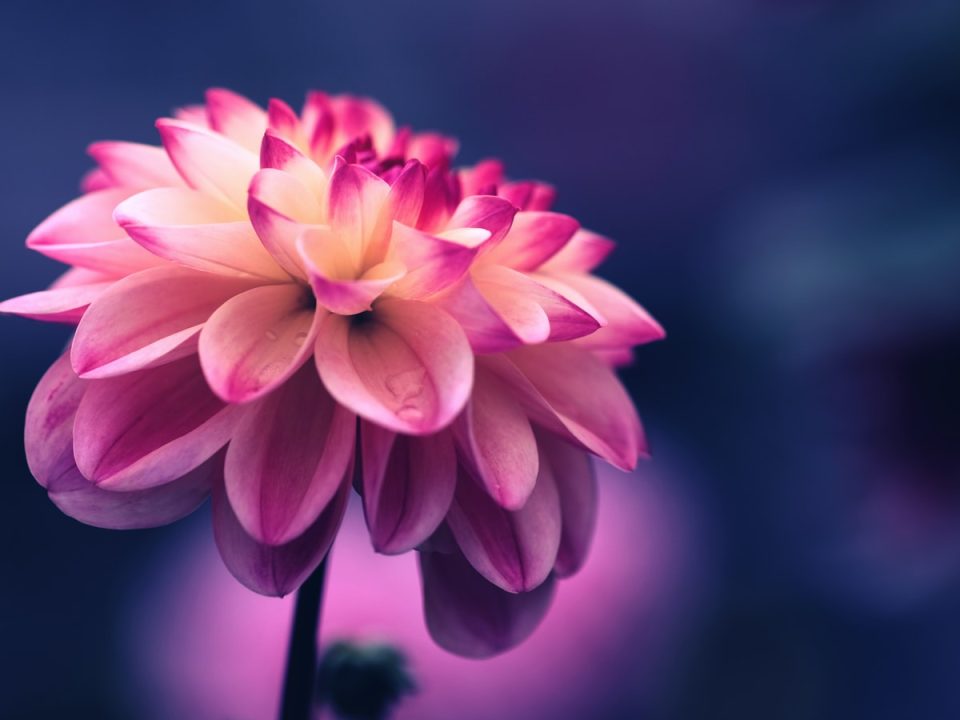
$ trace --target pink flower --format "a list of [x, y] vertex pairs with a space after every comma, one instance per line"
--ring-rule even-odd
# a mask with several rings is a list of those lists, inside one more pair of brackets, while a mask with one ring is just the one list
[[[89, 150], [100, 166], [85, 178], [86, 194], [57, 211], [30, 234], [27, 246], [72, 266], [49, 290], [5, 301], [0, 311], [77, 325], [71, 348], [43, 377], [27, 409], [26, 446], [30, 469], [63, 512], [93, 525], [123, 529], [165, 524], [185, 515], [212, 493], [215, 534], [224, 562], [240, 581], [260, 593], [282, 595], [298, 587], [323, 558], [338, 528], [354, 477], [375, 547], [386, 554], [420, 548], [428, 622], [440, 644], [467, 655], [495, 652], [522, 640], [547, 609], [555, 579], [576, 571], [584, 561], [594, 524], [596, 491], [587, 452], [629, 470], [646, 450], [639, 418], [610, 366], [628, 360], [632, 346], [663, 337], [661, 327], [625, 294], [589, 273], [611, 250], [611, 242], [581, 229], [573, 218], [549, 210], [554, 192], [540, 183], [507, 183], [497, 162], [455, 172], [450, 165], [456, 142], [438, 135], [396, 130], [388, 113], [373, 101], [312, 93], [299, 115], [278, 99], [265, 110], [226, 90], [210, 90], [206, 104], [157, 121], [163, 148], [120, 142], [95, 143]], [[481, 626], [510, 629], [494, 637], [471, 630]]]

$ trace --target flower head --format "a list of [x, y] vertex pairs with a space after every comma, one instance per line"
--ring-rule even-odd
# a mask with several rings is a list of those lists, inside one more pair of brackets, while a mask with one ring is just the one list
[[[590, 273], [613, 246], [566, 215], [550, 211], [554, 190], [538, 182], [507, 182], [497, 161], [458, 171], [451, 164], [457, 143], [437, 134], [396, 129], [388, 112], [370, 100], [312, 93], [299, 114], [279, 100], [265, 110], [227, 90], [210, 90], [205, 104], [157, 121], [162, 147], [120, 142], [95, 143], [89, 151], [99, 165], [84, 181], [85, 194], [54, 213], [29, 235], [27, 246], [72, 266], [49, 290], [5, 301], [0, 311], [77, 325], [70, 349], [43, 377], [27, 410], [26, 446], [30, 470], [64, 512], [93, 525], [120, 528], [152, 526], [178, 519], [212, 493], [216, 540], [227, 565], [240, 581], [261, 593], [282, 595], [296, 588], [328, 552], [353, 485], [361, 496], [374, 547], [387, 554], [420, 548], [428, 614], [501, 612], [538, 618], [549, 601], [554, 578], [575, 572], [584, 560], [594, 522], [595, 490], [588, 453], [629, 469], [646, 450], [640, 420], [611, 367], [629, 358], [632, 346], [663, 337], [658, 323], [623, 293]], [[480, 609], [475, 598], [500, 594], [504, 599]]]

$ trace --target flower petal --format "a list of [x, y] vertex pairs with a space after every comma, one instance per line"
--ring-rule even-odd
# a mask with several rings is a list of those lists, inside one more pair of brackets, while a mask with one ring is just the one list
[[267, 128], [267, 114], [262, 108], [243, 96], [223, 88], [208, 89], [205, 95], [207, 113], [211, 128], [232, 140], [242, 147], [255, 152], [259, 152], [261, 140]]
[[548, 259], [541, 269], [545, 271], [556, 272], [589, 272], [596, 268], [611, 253], [615, 246], [613, 241], [587, 230], [580, 229], [574, 235], [557, 253]]
[[341, 239], [354, 261], [355, 266], [360, 267], [368, 246], [378, 246], [381, 242], [379, 235], [389, 232], [390, 226], [382, 227], [378, 221], [390, 188], [383, 180], [361, 166], [354, 164], [343, 164], [335, 170], [331, 178], [329, 193], [329, 223], [335, 234]]
[[491, 235], [486, 247], [493, 247], [503, 239], [509, 232], [517, 210], [514, 206], [504, 199], [487, 195], [474, 195], [465, 198], [460, 202], [447, 224], [447, 229], [464, 228], [481, 228], [490, 231]]
[[195, 352], [197, 336], [203, 324], [218, 307], [230, 298], [252, 286], [250, 281], [208, 274], [177, 267], [160, 267], [141, 271], [118, 281], [98, 297], [85, 314], [78, 327], [72, 350], [73, 367], [78, 374], [88, 379], [109, 377], [179, 358]]
[[588, 454], [553, 434], [541, 431], [536, 435], [541, 454], [541, 462], [548, 464], [551, 469], [559, 494], [562, 522], [562, 531], [560, 545], [554, 570], [558, 577], [565, 577], [575, 574], [584, 564], [590, 547], [596, 525], [598, 490], [593, 464]]
[[226, 401], [236, 403], [251, 401], [269, 392], [287, 379], [309, 358], [322, 315], [311, 307], [307, 291], [297, 284], [259, 286], [235, 296], [214, 312], [204, 326], [199, 338], [199, 352], [204, 374], [214, 392]]
[[474, 476], [483, 484], [490, 496], [503, 508], [514, 511], [523, 507], [534, 489], [539, 469], [537, 443], [525, 412], [513, 396], [511, 387], [495, 374], [478, 365], [475, 377], [473, 392], [465, 410], [459, 417], [454, 426], [461, 458]]
[[450, 506], [456, 485], [456, 456], [452, 440], [447, 432], [422, 437], [398, 435], [375, 424], [363, 421], [361, 425], [362, 477], [362, 493], [365, 516], [374, 548], [380, 553], [397, 554], [413, 549], [430, 537], [443, 520]]
[[248, 206], [250, 220], [262, 244], [278, 263], [294, 277], [306, 278], [297, 247], [297, 239], [307, 225], [320, 223], [323, 218], [320, 204], [307, 188], [291, 174], [270, 168], [258, 172], [251, 182]]
[[334, 397], [359, 415], [394, 431], [420, 435], [433, 433], [449, 424], [462, 409], [469, 396], [473, 377], [473, 354], [465, 337], [456, 322], [441, 310], [425, 303], [382, 298], [370, 316], [361, 316], [360, 322], [336, 315], [328, 315], [318, 335], [315, 354], [319, 374]]
[[395, 132], [392, 118], [387, 110], [374, 100], [348, 95], [329, 97], [330, 106], [336, 119], [336, 148], [361, 136], [369, 135], [378, 153], [383, 154], [389, 149]]
[[0, 313], [18, 315], [43, 321], [76, 324], [83, 315], [87, 307], [109, 287], [113, 281], [101, 282], [46, 290], [27, 294], [9, 299], [0, 303]]
[[227, 451], [225, 469], [225, 487], [232, 508], [245, 531], [258, 542], [270, 545], [283, 545], [297, 538], [315, 522], [340, 487], [354, 451], [356, 422], [352, 414], [333, 400], [322, 386], [313, 368], [305, 367], [274, 392], [260, 400], [248, 410], [238, 424]]
[[464, 276], [477, 254], [480, 246], [490, 238], [489, 231], [478, 228], [465, 228], [438, 234], [430, 234], [396, 222], [393, 226], [391, 241], [391, 255], [408, 269], [406, 275], [390, 292], [400, 297], [412, 299], [424, 298], [450, 287]]
[[509, 232], [502, 242], [494, 246], [484, 256], [485, 261], [502, 265], [521, 271], [534, 270], [559, 251], [571, 238], [579, 227], [579, 223], [571, 216], [550, 212], [528, 212], [517, 212]]
[[202, 192], [185, 188], [161, 188], [144, 191], [126, 200], [117, 207], [114, 214], [116, 221], [135, 241], [154, 254], [186, 266], [214, 273], [252, 276], [270, 279], [285, 279], [289, 277], [270, 255], [245, 217], [233, 207]]
[[260, 161], [262, 169], [274, 169], [281, 170], [293, 176], [311, 193], [315, 201], [320, 199], [327, 188], [328, 180], [325, 172], [311, 159], [302, 153], [298, 147], [272, 130], [268, 130], [264, 136], [260, 151]]
[[306, 228], [298, 240], [297, 245], [303, 265], [306, 270], [318, 304], [332, 312], [343, 315], [351, 315], [370, 310], [374, 300], [406, 274], [404, 266], [396, 262], [380, 263], [371, 267], [357, 279], [349, 251], [328, 226]]
[[138, 490], [161, 485], [183, 476], [213, 456], [229, 439], [241, 408], [226, 405], [210, 392], [194, 355], [157, 367], [109, 379], [90, 382], [78, 408], [74, 430], [74, 451], [77, 465], [84, 476], [106, 489], [123, 490]]
[[647, 456], [646, 442], [640, 421], [629, 395], [612, 370], [590, 352], [571, 343], [552, 343], [548, 345], [521, 347], [502, 358], [486, 357], [484, 363], [510, 383], [533, 421], [576, 442], [621, 469], [628, 470], [635, 468], [639, 455]]
[[[549, 276], [584, 298], [594, 308], [601, 314], [605, 321], [604, 326], [580, 341], [584, 346], [597, 349], [614, 349], [634, 346], [662, 339], [667, 335], [661, 325], [643, 308], [627, 295], [609, 283], [597, 277], [581, 274], [563, 273]], [[553, 284], [555, 288], [562, 290], [559, 285]]]
[[313, 525], [296, 539], [284, 545], [274, 546], [259, 543], [246, 533], [233, 511], [222, 483], [215, 483], [213, 493], [213, 519], [215, 540], [225, 565], [238, 581], [255, 592], [270, 596], [283, 596], [297, 589], [316, 568], [327, 554], [339, 528], [349, 498], [350, 484], [345, 477], [336, 495]]
[[128, 188], [114, 188], [91, 192], [76, 199], [56, 211], [31, 232], [27, 239], [27, 246], [47, 256], [65, 263], [115, 275], [122, 275], [159, 264], [163, 262], [130, 239], [113, 219], [113, 209], [135, 191]]
[[87, 385], [75, 375], [70, 364], [69, 352], [65, 352], [46, 372], [37, 385], [31, 397], [27, 408], [24, 434], [26, 459], [29, 469], [40, 485], [46, 488], [53, 488], [64, 477], [68, 478], [75, 470], [73, 447], [73, 420]]
[[190, 187], [223, 200], [242, 210], [246, 205], [247, 189], [251, 178], [259, 168], [259, 160], [257, 154], [208, 129], [186, 122], [170, 119], [159, 119], [156, 124], [167, 152], [176, 169]]
[[159, 187], [176, 187], [183, 186], [183, 182], [163, 147], [130, 142], [114, 141], [103, 141], [91, 144], [86, 150], [116, 186], [138, 190]]
[[472, 568], [460, 553], [427, 552], [419, 554], [427, 629], [434, 641], [443, 648], [458, 655], [471, 658], [487, 658], [504, 652], [519, 644], [532, 634], [546, 615], [555, 593], [556, 584], [552, 577], [531, 591], [522, 593], [509, 593], [488, 582]]
[[534, 589], [547, 579], [556, 561], [561, 535], [561, 512], [557, 488], [549, 466], [542, 463], [535, 487], [523, 507], [515, 511], [506, 510], [496, 503], [474, 478], [461, 468], [455, 496], [447, 517], [447, 523], [459, 547], [472, 566], [489, 581], [509, 592], [525, 592]]
[[556, 197], [556, 190], [551, 186], [542, 182], [532, 181], [519, 181], [500, 184], [498, 182], [497, 195], [509, 201], [521, 210], [528, 211], [545, 211], [550, 209]]

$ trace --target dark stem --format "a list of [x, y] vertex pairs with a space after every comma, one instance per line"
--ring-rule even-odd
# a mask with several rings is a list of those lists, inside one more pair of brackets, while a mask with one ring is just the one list
[[318, 652], [317, 634], [327, 561], [326, 557], [301, 587], [297, 593], [295, 612], [291, 631], [287, 664], [280, 715], [280, 720], [310, 720], [314, 700]]

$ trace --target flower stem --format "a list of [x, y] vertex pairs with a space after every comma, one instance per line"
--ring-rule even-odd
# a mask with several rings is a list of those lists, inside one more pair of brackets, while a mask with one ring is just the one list
[[280, 720], [310, 720], [314, 698], [317, 668], [318, 646], [317, 636], [327, 562], [326, 557], [301, 587], [297, 593], [296, 605], [290, 638], [280, 715]]

